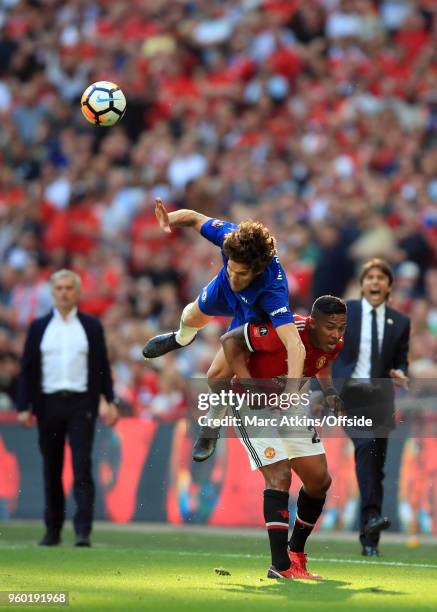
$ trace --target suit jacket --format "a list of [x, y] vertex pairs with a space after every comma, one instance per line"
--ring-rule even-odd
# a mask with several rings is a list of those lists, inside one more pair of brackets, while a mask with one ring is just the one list
[[[380, 369], [377, 376], [381, 380], [380, 389], [383, 387], [380, 398], [384, 405], [384, 410], [388, 411], [389, 415], [384, 421], [390, 428], [394, 426], [393, 410], [394, 406], [394, 390], [389, 373], [391, 369], [400, 369], [406, 374], [408, 369], [408, 359], [410, 324], [409, 318], [395, 309], [386, 306], [383, 339], [380, 355]], [[361, 300], [352, 300], [347, 303], [347, 323], [343, 349], [333, 364], [333, 376], [337, 387], [349, 381], [358, 361], [360, 347], [362, 308]], [[367, 392], [360, 398], [354, 397], [355, 404], [357, 399], [362, 399], [364, 403], [372, 403]], [[376, 410], [381, 410], [375, 406], [381, 403], [377, 398], [373, 411], [370, 407], [368, 414], [374, 418]], [[344, 390], [345, 409], [351, 408], [348, 404], [349, 395]], [[365, 413], [365, 411], [361, 405], [361, 413]], [[386, 383], [381, 379], [387, 379]]]
[[[53, 311], [46, 316], [36, 319], [31, 324], [26, 339], [21, 362], [21, 369], [18, 381], [17, 390], [16, 407], [18, 411], [32, 410], [37, 416], [41, 409], [42, 401], [42, 362], [40, 346], [45, 331], [53, 315]], [[97, 319], [78, 311], [78, 317], [86, 334], [89, 348], [88, 353], [88, 391], [93, 401], [95, 416], [97, 413], [100, 395], [103, 394], [108, 401], [113, 401], [114, 397], [113, 384], [107, 353], [106, 345], [102, 326]]]

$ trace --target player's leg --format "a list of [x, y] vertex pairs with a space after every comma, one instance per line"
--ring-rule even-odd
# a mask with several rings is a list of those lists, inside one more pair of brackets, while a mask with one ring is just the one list
[[304, 551], [306, 542], [322, 512], [326, 498], [326, 494], [331, 484], [331, 478], [327, 466], [326, 457], [324, 453], [308, 456], [302, 456], [291, 459], [291, 468], [299, 477], [302, 482], [302, 486], [299, 492], [297, 503], [297, 511], [291, 537], [289, 541], [290, 558], [292, 562], [293, 574], [294, 578], [322, 578], [315, 574], [311, 574], [306, 568], [306, 555]]
[[198, 331], [210, 322], [211, 317], [200, 310], [198, 303], [198, 299], [185, 307], [181, 315], [180, 326], [177, 331], [158, 335], [150, 339], [143, 348], [143, 355], [145, 359], [152, 359], [163, 355], [171, 351], [187, 346], [193, 342]]
[[[207, 373], [208, 385], [212, 393], [219, 393], [224, 387], [228, 385], [233, 373], [227, 362], [222, 349], [220, 349], [216, 355]], [[216, 447], [219, 435], [220, 427], [205, 426], [201, 428], [199, 435], [193, 447], [193, 460], [197, 462], [205, 461], [212, 455]], [[207, 416], [208, 419], [222, 419], [226, 414], [227, 408], [226, 404], [219, 406], [210, 406]]]
[[288, 571], [290, 569], [291, 563], [287, 550], [288, 544], [289, 514], [288, 504], [289, 498], [289, 490], [291, 483], [291, 464], [288, 459], [284, 459], [269, 465], [265, 465], [258, 468], [264, 477], [265, 482], [264, 499], [263, 509], [266, 528], [268, 532], [272, 564], [268, 573], [268, 577], [275, 578], [289, 578]]
[[[291, 482], [291, 465], [287, 455], [287, 450], [279, 437], [270, 437], [275, 434], [274, 427], [266, 425], [263, 431], [258, 424], [248, 425], [244, 414], [254, 417], [251, 411], [245, 412], [243, 407], [238, 423], [235, 427], [239, 439], [247, 453], [252, 471], [257, 469], [263, 474], [265, 484], [263, 508], [266, 527], [268, 534], [271, 553], [272, 564], [267, 573], [268, 578], [291, 579], [291, 564], [288, 554], [289, 509], [288, 508], [289, 490]], [[267, 437], [261, 437], [262, 433], [266, 433]]]

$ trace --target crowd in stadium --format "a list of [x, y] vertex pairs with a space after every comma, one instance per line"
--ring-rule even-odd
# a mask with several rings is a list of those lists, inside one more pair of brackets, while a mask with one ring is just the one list
[[[437, 4], [432, 0], [105, 0], [1, 0], [0, 13], [0, 410], [12, 409], [19, 355], [30, 320], [47, 312], [52, 303], [47, 279], [54, 270], [68, 266], [82, 277], [82, 310], [99, 317], [104, 324], [118, 395], [125, 401], [126, 411], [147, 418], [172, 418], [184, 410], [184, 378], [205, 374], [227, 322], [222, 319], [207, 327], [191, 347], [146, 365], [140, 355], [143, 342], [161, 330], [177, 330], [182, 309], [217, 272], [221, 264], [218, 250], [190, 230], [163, 234], [154, 218], [154, 198], [159, 195], [172, 209], [182, 207], [238, 222], [248, 218], [260, 220], [276, 235], [280, 258], [287, 272], [293, 309], [304, 314], [315, 297], [328, 293], [348, 298], [360, 295], [355, 274], [360, 263], [371, 256], [382, 256], [392, 264], [396, 276], [390, 304], [412, 317], [410, 375], [425, 378], [437, 377]], [[89, 126], [81, 114], [79, 99], [88, 84], [103, 79], [118, 83], [128, 99], [127, 115], [117, 127], [106, 129]]]

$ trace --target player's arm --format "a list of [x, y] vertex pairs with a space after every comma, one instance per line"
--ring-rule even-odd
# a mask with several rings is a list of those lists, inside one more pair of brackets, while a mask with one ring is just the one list
[[155, 198], [155, 214], [161, 228], [167, 233], [171, 233], [172, 229], [176, 227], [191, 227], [200, 233], [200, 230], [203, 224], [210, 219], [210, 218], [193, 210], [183, 209], [169, 213], [162, 202], [161, 198]]
[[294, 323], [287, 323], [276, 327], [276, 331], [280, 339], [284, 345], [287, 352], [288, 375], [289, 382], [287, 386], [287, 390], [290, 386], [299, 390], [300, 380], [303, 374], [306, 351], [297, 329]]
[[325, 394], [331, 390], [337, 392], [334, 386], [332, 376], [332, 362], [328, 362], [328, 363], [323, 369], [318, 371], [316, 375], [317, 380], [323, 393]]
[[332, 377], [332, 360], [321, 370], [315, 375], [325, 398], [325, 402], [330, 409], [336, 414], [341, 413], [343, 408], [343, 402], [338, 394], [337, 390], [334, 385]]
[[234, 374], [241, 379], [249, 379], [251, 376], [247, 366], [247, 360], [250, 353], [247, 347], [244, 332], [244, 326], [239, 326], [220, 337], [225, 357]]

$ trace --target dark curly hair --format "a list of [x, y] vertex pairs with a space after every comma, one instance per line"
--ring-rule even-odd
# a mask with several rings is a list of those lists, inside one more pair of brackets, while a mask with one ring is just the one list
[[248, 220], [239, 224], [238, 228], [226, 235], [223, 244], [223, 251], [225, 255], [229, 260], [246, 265], [256, 274], [262, 273], [267, 268], [276, 252], [276, 240], [270, 233], [268, 229], [259, 222]]

